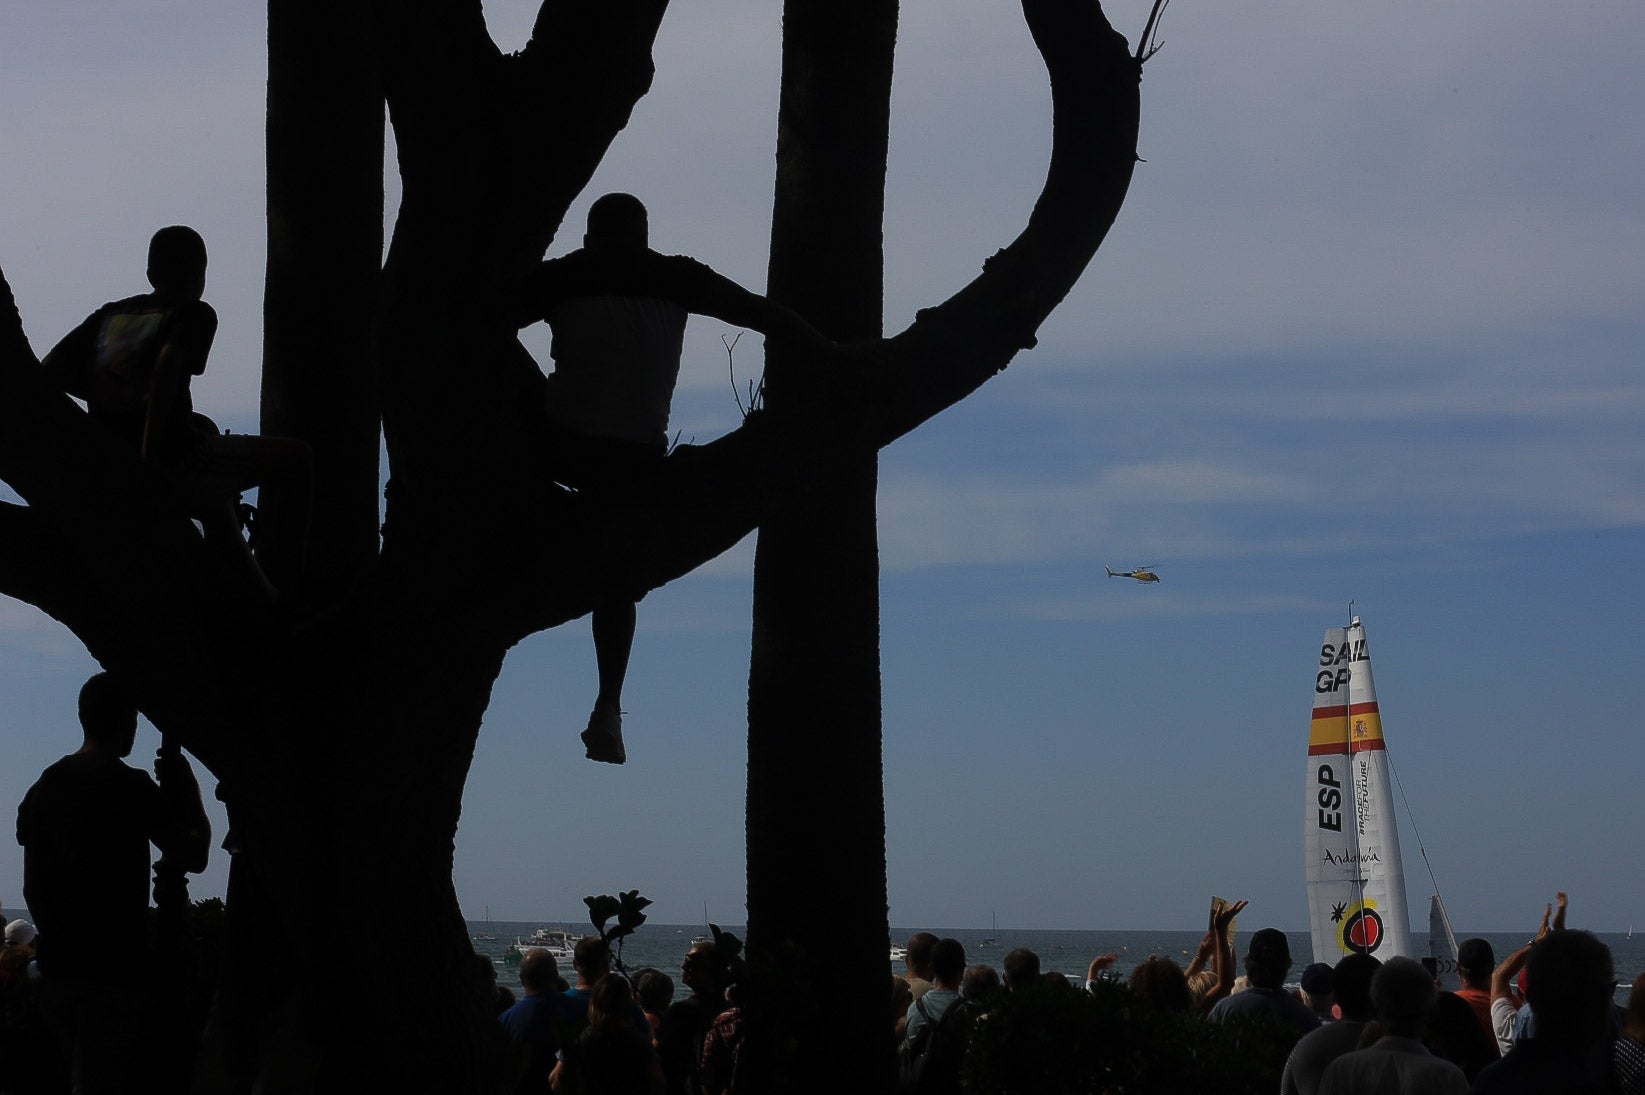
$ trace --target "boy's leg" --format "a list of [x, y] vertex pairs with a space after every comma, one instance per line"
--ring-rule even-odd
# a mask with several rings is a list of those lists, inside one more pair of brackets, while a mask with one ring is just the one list
[[224, 499], [201, 509], [198, 513], [206, 542], [224, 556], [235, 560], [265, 601], [273, 604], [279, 597], [276, 587], [270, 583], [241, 533], [241, 523], [233, 500]]
[[305, 563], [312, 491], [312, 452], [305, 443], [291, 439], [248, 435], [228, 435], [204, 432], [184, 460], [183, 469], [194, 492], [216, 509], [217, 498], [234, 499], [238, 493], [259, 486], [263, 539], [255, 554], [262, 570], [287, 599], [293, 596]]
[[605, 604], [595, 609], [591, 617], [599, 683], [599, 692], [587, 727], [581, 736], [589, 759], [618, 764], [625, 763], [626, 755], [621, 734], [621, 693], [627, 670], [636, 624], [636, 605], [630, 601], [624, 600]]

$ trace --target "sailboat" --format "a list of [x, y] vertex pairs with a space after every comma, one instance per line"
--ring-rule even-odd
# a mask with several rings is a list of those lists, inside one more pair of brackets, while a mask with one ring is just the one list
[[1433, 961], [1433, 969], [1441, 991], [1455, 991], [1461, 987], [1460, 975], [1457, 968], [1458, 946], [1440, 895], [1436, 893], [1430, 896], [1428, 947], [1428, 955]]
[[474, 942], [493, 942], [497, 938], [495, 934], [488, 905], [485, 908], [486, 913], [487, 931], [475, 934], [471, 937]]
[[1365, 633], [1358, 616], [1351, 616], [1349, 626], [1325, 631], [1316, 669], [1306, 780], [1305, 831], [1306, 876], [1314, 962], [1334, 963], [1347, 953], [1362, 952], [1381, 958], [1416, 955], [1413, 945], [1385, 743]]

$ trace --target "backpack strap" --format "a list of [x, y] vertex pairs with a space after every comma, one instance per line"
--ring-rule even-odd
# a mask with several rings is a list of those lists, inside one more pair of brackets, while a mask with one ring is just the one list
[[909, 1039], [905, 1036], [904, 1045], [908, 1053], [915, 1055], [920, 1055], [924, 1053], [925, 1047], [929, 1044], [930, 1036], [936, 1026], [936, 1022], [929, 1010], [924, 1004], [924, 996], [913, 1001], [913, 1006], [924, 1019], [925, 1023], [919, 1030], [917, 1040]]

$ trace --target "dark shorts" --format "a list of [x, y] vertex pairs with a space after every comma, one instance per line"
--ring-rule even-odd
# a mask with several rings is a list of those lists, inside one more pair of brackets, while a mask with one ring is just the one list
[[549, 427], [544, 440], [545, 456], [549, 474], [553, 480], [577, 490], [594, 492], [635, 487], [652, 479], [661, 471], [666, 454], [662, 447], [627, 440], [586, 435]]

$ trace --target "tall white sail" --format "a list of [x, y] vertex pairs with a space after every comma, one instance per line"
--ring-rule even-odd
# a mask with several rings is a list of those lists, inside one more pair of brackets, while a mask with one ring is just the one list
[[1355, 950], [1382, 958], [1414, 954], [1388, 766], [1368, 647], [1362, 625], [1356, 616], [1348, 627], [1326, 630], [1316, 672], [1306, 783], [1305, 833], [1306, 873], [1314, 960], [1333, 963]]
[[1434, 969], [1441, 991], [1456, 991], [1461, 985], [1456, 963], [1458, 946], [1440, 895], [1436, 893], [1431, 895], [1429, 917], [1428, 954], [1434, 963]]

